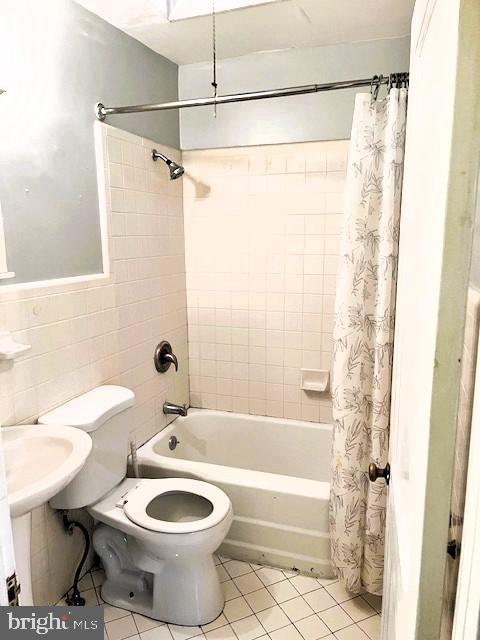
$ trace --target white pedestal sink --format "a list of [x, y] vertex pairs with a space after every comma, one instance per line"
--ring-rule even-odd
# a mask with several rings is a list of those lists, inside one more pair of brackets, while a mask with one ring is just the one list
[[31, 511], [46, 502], [65, 487], [84, 465], [92, 447], [92, 440], [87, 434], [79, 429], [66, 426], [23, 425], [2, 428], [2, 435], [7, 481], [8, 496], [11, 515], [17, 574], [21, 587], [20, 604], [26, 606], [33, 605], [31, 581], [30, 544], [31, 536]]

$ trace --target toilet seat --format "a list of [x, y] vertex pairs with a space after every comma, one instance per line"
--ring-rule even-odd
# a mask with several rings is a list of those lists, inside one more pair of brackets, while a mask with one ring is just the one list
[[[150, 531], [175, 534], [182, 533], [192, 533], [213, 527], [222, 521], [227, 515], [231, 508], [230, 500], [224, 492], [215, 486], [202, 481], [180, 478], [170, 478], [166, 479], [148, 479], [142, 480], [123, 497], [123, 510], [128, 519], [141, 527]], [[147, 510], [152, 501], [168, 494], [189, 494], [202, 498], [210, 503], [212, 508], [210, 513], [204, 517], [183, 522], [164, 520], [148, 515]]]

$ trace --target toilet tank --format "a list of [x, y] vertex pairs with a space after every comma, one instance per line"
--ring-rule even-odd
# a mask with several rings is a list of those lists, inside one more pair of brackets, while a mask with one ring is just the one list
[[94, 503], [104, 496], [115, 486], [125, 478], [129, 448], [129, 434], [132, 429], [132, 409], [134, 402], [134, 393], [129, 389], [114, 385], [103, 385], [71, 400], [39, 418], [38, 423], [43, 425], [70, 426], [85, 430], [93, 440], [92, 450], [83, 468], [65, 488], [50, 500], [51, 506], [57, 509], [68, 509], [85, 507]]

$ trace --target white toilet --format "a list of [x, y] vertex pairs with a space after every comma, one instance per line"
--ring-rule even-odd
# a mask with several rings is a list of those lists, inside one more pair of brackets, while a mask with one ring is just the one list
[[76, 398], [39, 418], [39, 423], [75, 426], [91, 434], [93, 447], [85, 466], [67, 487], [49, 502], [56, 509], [85, 508], [98, 522], [93, 537], [94, 548], [101, 558], [106, 572], [106, 579], [101, 592], [105, 602], [160, 620], [180, 625], [204, 625], [215, 619], [223, 610], [224, 598], [212, 555], [227, 535], [233, 516], [231, 501], [222, 490], [205, 482], [181, 478], [157, 479], [125, 478], [131, 425], [131, 408], [134, 403], [133, 391], [119, 386], [104, 385]]

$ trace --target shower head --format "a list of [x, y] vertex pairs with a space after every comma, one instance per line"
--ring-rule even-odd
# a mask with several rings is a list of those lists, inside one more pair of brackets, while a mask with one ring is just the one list
[[171, 180], [174, 180], [183, 176], [185, 170], [184, 170], [183, 166], [179, 165], [172, 161], [169, 165], [170, 177]]
[[159, 159], [163, 160], [169, 168], [170, 175], [170, 179], [173, 180], [180, 178], [184, 173], [184, 168], [180, 165], [170, 159], [155, 149], [152, 149], [152, 158], [155, 162]]

